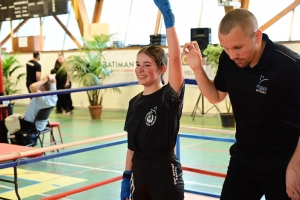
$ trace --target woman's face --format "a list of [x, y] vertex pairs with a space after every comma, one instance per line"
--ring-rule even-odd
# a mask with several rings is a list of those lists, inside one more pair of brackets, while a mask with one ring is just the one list
[[154, 84], [159, 83], [161, 79], [161, 75], [165, 72], [164, 71], [163, 69], [158, 69], [157, 65], [152, 58], [143, 53], [139, 53], [137, 56], [135, 72], [138, 80], [139, 84], [146, 86], [150, 86]]
[[64, 57], [62, 56], [58, 56], [58, 62], [61, 64], [65, 63], [64, 62]]

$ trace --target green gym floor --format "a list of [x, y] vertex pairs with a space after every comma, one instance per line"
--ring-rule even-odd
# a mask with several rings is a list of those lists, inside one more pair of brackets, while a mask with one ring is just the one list
[[[121, 175], [124, 169], [127, 144], [122, 144], [116, 146], [60, 157], [45, 161], [24, 165], [18, 167], [19, 185], [19, 192], [23, 200], [36, 200], [64, 192], [82, 187]], [[92, 138], [114, 134], [123, 132], [123, 128], [126, 114], [126, 112], [103, 111], [101, 120], [91, 120], [88, 109], [75, 109], [72, 115], [57, 114], [53, 111], [50, 117], [50, 121], [56, 121], [61, 123], [61, 130], [63, 137], [64, 143], [87, 140]], [[181, 162], [183, 166], [206, 170], [223, 173], [226, 173], [229, 156], [229, 149], [232, 143], [182, 138], [180, 139], [181, 149]], [[220, 194], [223, 178], [197, 174], [190, 172], [184, 171], [183, 176], [185, 183], [185, 189], [217, 194]], [[69, 196], [63, 199], [72, 200], [119, 200], [120, 188], [120, 180], [106, 185]], [[181, 121], [181, 126], [186, 126], [200, 128], [222, 129], [220, 119], [218, 115], [209, 115], [197, 115], [193, 121], [191, 115], [183, 115]], [[13, 184], [0, 182], [0, 199], [16, 199]], [[192, 130], [188, 130], [182, 128], [179, 133], [185, 133], [226, 138], [234, 138], [232, 134], [212, 133], [208, 133]], [[125, 139], [127, 137], [123, 137], [114, 139], [72, 147], [61, 150], [61, 152], [104, 143]], [[0, 178], [8, 178], [12, 177], [13, 171], [12, 167], [0, 170]], [[201, 200], [216, 199], [213, 198], [189, 194], [186, 193], [186, 200]], [[16, 106], [13, 113], [23, 114], [26, 108], [24, 107]], [[55, 140], [59, 140], [58, 130], [54, 129]], [[49, 134], [45, 134], [45, 143], [50, 140]], [[56, 153], [47, 152], [47, 155]]]

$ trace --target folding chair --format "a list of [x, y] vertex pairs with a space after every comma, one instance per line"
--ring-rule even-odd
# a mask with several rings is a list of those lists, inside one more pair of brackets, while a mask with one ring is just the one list
[[[48, 107], [50, 108], [46, 108], [39, 110], [35, 118], [34, 122], [29, 122], [23, 119], [20, 119], [21, 130], [17, 131], [19, 132], [14, 133], [15, 137], [14, 141], [12, 138], [12, 143], [16, 143], [19, 145], [30, 146], [32, 147], [36, 145], [38, 139], [42, 148], [43, 147], [43, 143], [40, 136], [45, 134], [46, 133], [50, 132], [51, 137], [53, 140], [53, 144], [57, 145], [56, 144], [52, 129], [49, 125], [49, 117], [53, 109], [53, 107]], [[47, 120], [47, 124], [48, 124], [44, 130], [40, 131], [37, 129], [35, 123], [40, 120]], [[59, 152], [58, 148], [56, 152]]]

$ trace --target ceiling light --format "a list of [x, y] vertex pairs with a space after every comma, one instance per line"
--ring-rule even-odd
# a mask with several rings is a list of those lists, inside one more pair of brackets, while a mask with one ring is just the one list
[[239, 2], [235, 2], [228, 0], [218, 0], [218, 5], [221, 6], [227, 6], [240, 7], [241, 5], [241, 3]]

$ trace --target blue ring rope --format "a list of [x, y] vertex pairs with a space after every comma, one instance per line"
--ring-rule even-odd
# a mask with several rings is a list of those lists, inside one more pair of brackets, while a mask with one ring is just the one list
[[189, 138], [196, 139], [209, 140], [213, 141], [228, 142], [233, 143], [237, 141], [235, 139], [227, 138], [221, 138], [209, 136], [204, 136], [189, 134], [183, 133], [179, 133], [179, 137]]
[[[108, 147], [126, 143], [127, 139], [123, 140], [121, 140], [114, 142], [107, 143], [103, 144], [86, 147], [79, 149], [62, 152], [56, 154], [48, 155], [36, 158], [27, 159], [25, 160], [13, 161], [8, 163], [2, 164], [0, 164], [0, 169], [22, 165], [49, 159], [65, 156], [74, 154], [93, 150]], [[235, 142], [235, 139], [224, 138], [220, 138], [207, 136], [201, 136], [189, 134], [181, 133], [178, 135], [181, 137], [196, 139], [210, 140], [214, 141], [227, 142]]]
[[139, 83], [136, 81], [132, 81], [134, 82], [128, 82], [112, 84], [101, 85], [86, 87], [71, 89], [66, 89], [51, 91], [37, 93], [33, 93], [17, 95], [0, 96], [0, 101], [11, 100], [29, 98], [43, 96], [49, 95], [62, 94], [66, 94], [70, 93], [86, 91], [93, 90], [104, 89], [118, 87], [129, 86], [133, 85], [137, 85]]
[[185, 83], [186, 84], [197, 85], [197, 83], [195, 79], [184, 79]]
[[[136, 85], [139, 83], [136, 81], [132, 81], [134, 82], [127, 82], [111, 84], [100, 85], [94, 86], [77, 88], [73, 89], [64, 89], [52, 91], [43, 92], [39, 93], [33, 93], [17, 95], [14, 95], [0, 96], [0, 101], [12, 100], [28, 98], [43, 96], [50, 95], [61, 94], [65, 94], [79, 92], [92, 90], [105, 89], [117, 87], [122, 87], [127, 86]], [[197, 85], [197, 84], [196, 80], [192, 79], [184, 79], [185, 83], [188, 84]]]
[[127, 139], [123, 139], [125, 140], [121, 140], [114, 142], [113, 142], [97, 145], [87, 147], [81, 148], [83, 149], [78, 149], [67, 151], [49, 155], [47, 155], [35, 158], [22, 159], [15, 161], [9, 162], [4, 164], [0, 164], [0, 169], [1, 169], [18, 166], [41, 161], [59, 157], [67, 156], [70, 155], [84, 152], [102, 148], [113, 146], [121, 144], [127, 143]]

